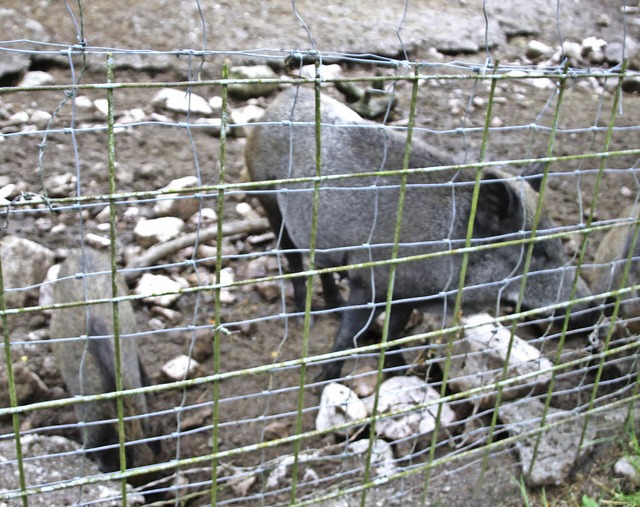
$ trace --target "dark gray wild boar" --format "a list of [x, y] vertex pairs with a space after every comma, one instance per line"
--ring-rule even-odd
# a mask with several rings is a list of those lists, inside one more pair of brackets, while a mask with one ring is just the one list
[[[316, 255], [316, 268], [335, 267], [391, 258], [399, 195], [400, 176], [381, 176], [374, 177], [352, 177], [320, 183]], [[469, 219], [475, 171], [438, 170], [417, 172], [408, 176], [398, 257], [404, 257], [448, 250], [464, 246]], [[260, 125], [254, 127], [247, 141], [246, 162], [252, 181], [315, 176], [315, 97], [313, 89], [291, 88], [277, 97], [267, 110]], [[321, 102], [321, 144], [322, 176], [402, 169], [406, 135], [365, 120], [336, 100], [323, 96]], [[396, 338], [405, 326], [413, 308], [442, 312], [445, 300], [449, 311], [453, 309], [459, 280], [462, 254], [453, 254], [398, 264], [393, 291], [394, 302], [390, 317], [389, 340]], [[487, 168], [483, 173], [473, 232], [473, 245], [499, 242], [498, 236], [522, 237], [519, 232], [531, 230], [539, 195], [522, 179], [506, 179], [506, 173]], [[470, 253], [465, 283], [464, 308], [468, 313], [495, 307], [502, 301], [513, 305], [517, 299], [527, 246], [512, 245]], [[569, 300], [574, 271], [558, 238], [536, 242], [523, 301], [525, 308], [537, 308]], [[286, 185], [287, 192], [262, 193], [259, 197], [275, 234], [281, 234], [282, 249], [308, 249], [310, 242], [312, 218], [313, 183]], [[350, 348], [370, 320], [372, 310], [366, 303], [386, 301], [389, 267], [383, 265], [372, 268], [348, 270], [350, 292], [345, 310], [333, 347], [334, 352]], [[414, 137], [409, 165], [412, 169], [453, 164], [452, 160]], [[342, 303], [332, 275], [323, 275], [322, 283], [328, 305], [341, 307]], [[343, 361], [335, 361], [325, 366], [318, 380], [339, 378]], [[304, 264], [300, 252], [287, 252], [290, 271], [299, 272]], [[303, 279], [294, 279], [294, 292], [298, 310], [303, 305], [305, 288]], [[539, 233], [554, 226], [544, 214], [538, 225]], [[586, 284], [580, 280], [578, 298], [589, 294]], [[396, 365], [403, 364], [400, 354], [393, 354]]]
[[[622, 288], [622, 280], [627, 261], [633, 242], [636, 226], [635, 221], [624, 226], [611, 229], [600, 243], [596, 253], [594, 263], [600, 265], [592, 275], [592, 284], [593, 294], [600, 294]], [[618, 317], [629, 332], [636, 333], [640, 331], [640, 307], [640, 293], [635, 289], [621, 296], [621, 302]], [[635, 243], [625, 287], [630, 287], [640, 284], [640, 239]], [[640, 217], [640, 205], [633, 205], [626, 208], [622, 215], [636, 220]]]
[[[97, 305], [71, 307], [52, 311], [49, 336], [53, 339], [74, 338], [66, 341], [51, 342], [52, 349], [70, 395], [92, 395], [115, 391], [115, 366], [113, 336], [113, 312], [111, 302]], [[53, 302], [57, 304], [108, 298], [112, 295], [110, 259], [106, 254], [86, 249], [84, 255], [79, 251], [71, 253], [61, 266], [57, 281], [52, 285]], [[135, 338], [125, 337], [120, 339], [122, 363], [122, 381], [124, 389], [138, 388], [149, 383], [139, 359]], [[75, 405], [77, 420], [89, 423], [117, 419], [116, 400], [106, 400]], [[118, 444], [117, 423], [84, 425], [82, 435], [84, 447], [88, 449]], [[136, 467], [153, 463], [158, 449], [143, 443], [126, 447], [127, 467]], [[119, 470], [119, 448], [91, 452], [102, 470], [106, 472]], [[120, 335], [134, 333], [136, 329], [135, 316], [130, 301], [119, 302]], [[125, 422], [126, 441], [130, 441], [152, 436], [147, 419], [134, 419]], [[144, 394], [123, 397], [124, 417], [147, 414], [147, 404]], [[118, 278], [118, 295], [125, 295], [127, 290], [123, 280]], [[78, 272], [87, 274], [86, 278], [74, 277]], [[99, 275], [90, 275], [97, 272], [107, 272]]]

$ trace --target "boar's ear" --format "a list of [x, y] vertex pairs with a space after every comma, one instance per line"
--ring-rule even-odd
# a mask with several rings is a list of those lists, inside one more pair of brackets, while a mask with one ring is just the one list
[[522, 172], [521, 175], [530, 185], [536, 192], [539, 192], [545, 166], [545, 162], [537, 162], [528, 165]]
[[523, 182], [506, 179], [512, 176], [495, 170], [485, 170], [481, 184], [474, 226], [474, 236], [490, 236], [511, 233], [523, 228]]

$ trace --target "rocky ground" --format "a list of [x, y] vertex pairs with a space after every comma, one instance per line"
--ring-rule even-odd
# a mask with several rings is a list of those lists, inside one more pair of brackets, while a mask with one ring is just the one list
[[[487, 156], [493, 160], [526, 159], [545, 155], [557, 99], [554, 79], [522, 77], [517, 66], [530, 71], [558, 66], [564, 58], [579, 72], [568, 83], [561, 107], [555, 153], [560, 156], [602, 151], [617, 81], [603, 74], [619, 65], [624, 50], [632, 70], [640, 67], [640, 7], [637, 2], [609, 5], [593, 0], [559, 2], [559, 8], [544, 1], [486, 3], [486, 10], [472, 2], [413, 2], [404, 16], [404, 1], [323, 4], [309, 1], [289, 3], [267, 2], [170, 2], [166, 0], [63, 5], [50, 1], [22, 2], [7, 0], [0, 9], [1, 39], [38, 41], [0, 44], [0, 198], [14, 205], [5, 223], [2, 253], [5, 285], [36, 288], [11, 294], [10, 307], [47, 304], [46, 284], [39, 290], [48, 268], [83, 241], [97, 249], [109, 246], [110, 214], [104, 200], [90, 201], [81, 213], [63, 199], [77, 195], [102, 195], [109, 192], [106, 93], [99, 89], [82, 90], [66, 102], [64, 90], [18, 91], [12, 87], [105, 82], [105, 52], [88, 53], [86, 61], [73, 56], [73, 76], [65, 48], [84, 39], [90, 47], [114, 48], [116, 82], [153, 83], [154, 88], [124, 88], [115, 90], [116, 189], [125, 196], [117, 207], [116, 235], [121, 266], [163, 266], [128, 278], [133, 294], [168, 292], [211, 284], [215, 265], [218, 204], [214, 198], [157, 199], [148, 192], [215, 184], [219, 176], [221, 88], [197, 85], [187, 101], [184, 91], [163, 87], [157, 83], [219, 78], [224, 57], [238, 73], [239, 67], [269, 64], [260, 77], [286, 76], [283, 48], [317, 48], [326, 54], [325, 77], [365, 77], [406, 75], [408, 70], [388, 59], [429, 62], [422, 72], [439, 77], [420, 84], [417, 107], [417, 134], [461, 160], [477, 160], [488, 102], [489, 82], [455, 77], [475, 76], [488, 57], [510, 72], [497, 86]], [[243, 504], [254, 505], [261, 492], [267, 505], [288, 502], [290, 444], [233, 456], [233, 449], [293, 434], [300, 376], [298, 369], [285, 370], [230, 378], [220, 383], [220, 450], [232, 453], [220, 469], [226, 480], [220, 500], [248, 497]], [[156, 384], [184, 377], [188, 357], [191, 378], [212, 374], [211, 339], [213, 296], [210, 291], [186, 291], [177, 297], [145, 298], [136, 303], [142, 361]], [[270, 280], [222, 290], [222, 323], [232, 332], [221, 339], [222, 372], [232, 372], [299, 357], [302, 327], [299, 321], [269, 318], [282, 312], [281, 291], [290, 305], [291, 288]], [[432, 505], [523, 505], [523, 496], [516, 480], [525, 450], [497, 444], [487, 466], [482, 456], [463, 456], [432, 471], [429, 500]], [[231, 190], [225, 196], [222, 220], [243, 225], [225, 237], [223, 281], [248, 280], [278, 274], [276, 259], [262, 255], [276, 245], [252, 193]], [[14, 315], [8, 321], [22, 404], [66, 397], [59, 369], [49, 353], [46, 311]], [[211, 387], [202, 386], [158, 393], [150, 402], [165, 435], [181, 433], [165, 441], [163, 460], [207, 455], [210, 451]], [[584, 495], [599, 499], [615, 488], [635, 488], [635, 480], [613, 469], [619, 447], [598, 448], [553, 476], [529, 485], [533, 504], [576, 505]], [[588, 171], [597, 168], [596, 159], [553, 164], [547, 199], [552, 217], [562, 226], [584, 222], [597, 180]], [[304, 439], [303, 496], [336, 485], [335, 476], [349, 486], [349, 471], [363, 465], [357, 448], [345, 464], [342, 444], [327, 436]], [[225, 181], [241, 182], [246, 131], [271, 100], [274, 91], [264, 87], [248, 94], [246, 86], [230, 91], [230, 129], [225, 154]], [[637, 154], [611, 157], [599, 189], [595, 220], [621, 218], [624, 206], [638, 199]], [[640, 146], [638, 80], [632, 77], [625, 80], [609, 150], [636, 149]], [[46, 409], [27, 413], [21, 420], [23, 430], [79, 440], [72, 410]], [[459, 420], [480, 425], [476, 433], [459, 423], [451, 440], [441, 440], [436, 457], [479, 446], [491, 413], [472, 414], [468, 403], [453, 406]], [[426, 477], [423, 471], [374, 491], [368, 501], [380, 504], [418, 504]], [[317, 315], [311, 333], [310, 354], [326, 353], [338, 322], [333, 314]], [[410, 441], [393, 449], [399, 465], [409, 470], [429, 457], [426, 442]], [[398, 102], [388, 121], [404, 125], [409, 115], [410, 82], [397, 81], [391, 89]], [[557, 403], [557, 410], [575, 408], [590, 393], [589, 382], [566, 378], [570, 393]], [[354, 109], [378, 119], [388, 102], [355, 97]], [[197, 469], [190, 467], [177, 482], [186, 488], [210, 477], [206, 462]], [[302, 429], [314, 429], [319, 399], [307, 391]], [[589, 437], [610, 438], [615, 423], [603, 416], [594, 426], [607, 431]], [[191, 240], [154, 256], [154, 246], [186, 237]], [[523, 416], [500, 412], [501, 424], [518, 426]], [[379, 475], [393, 461], [381, 443]], [[594, 233], [586, 258], [592, 258], [603, 233]], [[564, 243], [571, 254], [580, 247], [577, 235]], [[344, 91], [328, 85], [325, 91], [345, 102]], [[47, 454], [73, 448], [57, 440]], [[54, 212], [42, 201], [43, 190], [56, 203]], [[29, 451], [41, 452], [39, 439], [29, 440]], [[10, 421], [1, 420], [2, 436], [12, 432]], [[570, 446], [576, 434], [557, 431]], [[418, 317], [414, 324], [424, 331], [431, 323]], [[376, 55], [360, 60], [335, 53]], [[200, 58], [199, 49], [222, 52]], [[473, 444], [464, 439], [465, 434], [479, 435]], [[271, 473], [255, 472], [266, 463]], [[579, 77], [591, 68], [594, 76]], [[207, 502], [196, 496], [191, 504]], [[199, 245], [190, 235], [199, 232]], [[173, 407], [186, 407], [178, 416]]]

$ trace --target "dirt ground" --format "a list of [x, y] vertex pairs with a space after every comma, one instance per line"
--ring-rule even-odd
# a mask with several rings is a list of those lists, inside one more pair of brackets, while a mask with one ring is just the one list
[[[41, 152], [42, 134], [7, 136], [0, 145], [0, 175], [23, 185], [25, 191], [40, 193], [43, 179], [80, 171], [80, 194], [108, 194], [107, 141], [106, 131], [89, 128], [105, 122], [94, 110], [72, 109], [70, 101], [60, 110], [52, 129], [78, 125], [88, 128], [74, 135], [59, 131], [49, 134]], [[264, 429], [274, 420], [285, 424], [285, 434], [294, 433], [301, 371], [294, 368], [230, 378], [220, 382], [218, 450], [231, 453], [224, 462], [237, 471], [264, 464], [293, 451], [292, 444], [234, 454], [233, 450], [267, 440]], [[159, 189], [176, 178], [199, 173], [204, 185], [219, 181], [220, 141], [203, 130], [144, 124], [116, 134], [117, 192], [133, 193]], [[284, 312], [278, 289], [271, 293], [250, 284], [234, 289], [235, 302], [222, 306], [222, 323], [231, 333], [220, 338], [220, 372], [231, 372], [301, 357], [303, 326], [299, 319], [277, 317]], [[489, 81], [440, 78], [420, 85], [416, 113], [417, 135], [463, 161], [478, 160], [489, 93]], [[173, 2], [142, 2], [124, 8], [86, 5], [86, 36], [91, 45], [170, 50], [198, 45], [200, 30], [193, 2], [179, 2], [189, 18], [172, 17]], [[538, 86], [531, 80], [500, 80], [493, 108], [494, 127], [488, 139], [487, 159], [496, 160], [535, 158], [546, 155], [558, 97], [554, 86]], [[180, 313], [172, 320], [156, 313], [150, 304], [136, 304], [142, 361], [154, 382], [163, 383], [159, 367], [177, 355], [193, 353], [194, 335], [186, 326], [213, 325], [213, 293], [205, 291], [183, 295], [171, 308]], [[590, 78], [569, 80], [562, 100], [553, 154], [563, 156], [604, 150], [606, 132], [591, 127], [606, 127], [612, 114], [615, 83]], [[208, 455], [211, 451], [211, 385], [169, 391], [150, 397], [151, 410], [163, 413], [155, 419], [166, 436], [162, 460]], [[229, 2], [202, 4], [209, 26], [209, 48], [286, 47], [270, 19], [287, 19], [284, 30], [296, 25], [296, 44], [304, 44], [305, 34], [291, 17], [289, 4], [256, 2], [241, 9]], [[434, 472], [431, 504], [472, 505], [523, 505], [518, 484], [512, 479], [518, 468], [509, 451], [498, 449], [486, 476], [480, 475], [477, 490], [471, 480], [452, 486], [449, 469], [478, 471], [480, 465], [470, 459], [466, 469], [459, 460]], [[67, 249], [78, 247], [81, 234], [94, 233], [105, 236], [104, 226], [96, 217], [102, 206], [82, 215], [72, 210], [11, 215], [3, 233], [33, 240], [63, 255]], [[552, 218], [560, 225], [583, 223], [596, 186], [596, 158], [551, 164], [553, 173], [546, 198]], [[318, 46], [398, 56], [401, 49], [395, 39], [387, 52], [379, 47], [394, 37], [391, 22], [375, 37], [375, 28], [356, 38], [351, 24], [332, 21], [367, 15], [366, 9], [355, 14], [337, 4], [322, 15], [309, 1], [297, 5], [310, 25]], [[10, 318], [14, 360], [26, 355], [30, 368], [39, 373], [54, 398], [65, 388], [46, 343], [48, 316], [37, 311]], [[604, 220], [619, 217], [622, 209], [640, 196], [636, 175], [637, 155], [607, 158], [605, 175], [599, 186], [595, 219]], [[598, 499], [607, 488], [618, 487], [610, 466], [620, 449], [614, 446], [602, 451], [566, 485], [544, 491], [551, 505], [575, 505], [584, 493]], [[601, 2], [563, 2], [565, 37], [578, 41], [589, 35], [611, 40], [620, 35], [621, 9], [609, 7], [610, 25], [600, 25]], [[522, 61], [527, 41], [533, 37], [553, 46], [559, 35], [547, 2], [527, 2], [527, 15], [537, 17], [533, 34], [507, 32], [490, 56], [506, 66]], [[115, 76], [117, 82], [155, 83], [186, 80], [188, 60], [160, 55], [155, 60], [121, 57]], [[640, 95], [626, 93], [615, 113], [615, 129], [609, 142], [609, 152], [640, 147]], [[73, 30], [67, 10], [50, 2], [35, 2], [29, 7], [9, 0], [7, 7], [43, 24], [54, 41]], [[142, 217], [154, 217], [153, 200], [134, 196], [118, 210], [118, 246], [124, 264], [138, 255], [129, 208], [137, 208]], [[230, 255], [224, 262], [240, 279], [251, 278], [251, 255], [269, 251], [276, 243], [271, 239], [251, 244], [245, 234], [226, 239]], [[62, 91], [0, 94], [0, 106], [11, 112], [30, 109], [53, 112], [63, 99]], [[30, 413], [23, 428], [55, 427], [47, 433], [79, 438], [76, 429], [56, 430], [55, 426], [74, 422], [72, 411], [49, 410]], [[309, 355], [327, 352], [338, 324], [336, 314], [316, 314], [309, 342]], [[411, 59], [431, 59], [430, 47], [452, 45], [452, 38], [433, 41], [427, 36], [418, 37], [420, 22], [410, 16], [405, 40]], [[142, 108], [148, 116], [153, 110], [148, 89], [130, 88], [114, 92], [117, 111]], [[226, 145], [226, 181], [239, 182], [243, 166], [244, 137], [230, 137]], [[406, 505], [407, 493], [418, 500], [425, 475], [395, 481], [393, 490], [383, 500], [392, 505]], [[30, 69], [50, 72], [59, 84], [70, 83], [69, 69], [59, 58], [40, 55]], [[237, 191], [225, 195], [224, 221], [244, 220], [236, 205], [245, 201], [260, 213], [255, 196]], [[257, 499], [265, 484], [251, 484], [241, 505], [278, 505], [287, 503], [287, 490]], [[400, 80], [393, 86], [399, 103], [390, 120], [400, 123], [408, 119], [411, 85]], [[395, 75], [397, 69], [350, 62], [342, 64], [344, 76]], [[313, 430], [318, 397], [306, 388], [301, 428]], [[80, 82], [101, 83], [105, 78], [100, 57], [91, 57]], [[338, 458], [313, 465], [320, 476], [330, 478], [350, 469]], [[219, 56], [206, 57], [201, 75], [206, 78], [220, 76]], [[195, 270], [185, 265], [162, 269], [161, 273], [197, 280]], [[423, 70], [427, 74], [459, 75], [470, 72], [441, 64]], [[439, 57], [444, 64], [459, 58], [482, 65], [485, 52]], [[192, 484], [211, 477], [205, 463], [185, 477]], [[194, 248], [186, 248], [161, 261], [178, 264], [192, 257]], [[303, 439], [303, 449], [316, 449], [334, 440], [315, 436]], [[241, 489], [221, 488], [220, 501], [241, 497]], [[627, 19], [629, 36], [639, 36], [638, 15]], [[586, 257], [591, 259], [603, 233], [592, 234]], [[209, 353], [202, 352], [204, 374], [212, 374], [214, 365]], [[205, 98], [221, 94], [221, 89], [211, 86], [196, 89]], [[564, 244], [572, 255], [580, 244], [577, 234]], [[92, 100], [105, 98], [104, 91], [90, 90], [81, 93]], [[384, 10], [399, 18], [403, 7], [388, 4]], [[291, 289], [283, 285], [287, 310], [292, 310]], [[316, 283], [315, 308], [323, 308], [320, 289]], [[543, 505], [541, 491], [531, 491], [535, 505]], [[1, 421], [0, 433], [11, 433], [10, 421]], [[200, 266], [197, 275], [205, 279], [213, 269]], [[231, 64], [246, 63], [247, 57], [231, 55]], [[206, 198], [202, 205], [217, 208], [216, 199]], [[267, 274], [278, 274], [272, 261], [267, 262]], [[462, 1], [451, 12], [469, 12]], [[273, 97], [260, 97], [256, 104], [266, 106]], [[246, 103], [231, 97], [231, 109]], [[340, 93], [328, 86], [327, 92], [344, 101]], [[318, 370], [312, 366], [307, 373], [309, 383]], [[444, 2], [428, 2], [431, 9], [441, 8]], [[460, 404], [456, 410], [466, 415], [470, 408]], [[189, 505], [201, 505], [207, 498], [197, 498]], [[109, 33], [109, 27], [118, 27], [119, 37]], [[300, 495], [312, 494], [308, 487], [301, 487]], [[174, 120], [187, 121], [185, 115], [172, 115]], [[196, 230], [196, 224], [188, 224], [185, 233]], [[482, 20], [481, 11], [475, 10], [473, 19]], [[443, 447], [436, 455], [444, 455], [451, 449]], [[111, 23], [99, 23], [109, 14]], [[425, 460], [424, 452], [414, 460]]]

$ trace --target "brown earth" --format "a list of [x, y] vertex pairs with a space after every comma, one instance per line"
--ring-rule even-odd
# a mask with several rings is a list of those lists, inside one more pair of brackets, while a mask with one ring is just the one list
[[[132, 193], [159, 189], [174, 179], [199, 172], [205, 185], [218, 181], [220, 142], [202, 130], [144, 125], [116, 134], [117, 192]], [[70, 172], [81, 176], [81, 195], [108, 193], [107, 136], [103, 130], [88, 130], [75, 134], [57, 131], [48, 135], [40, 169], [38, 163], [42, 134], [8, 136], [0, 145], [0, 174], [24, 182], [26, 191], [41, 192], [41, 179]], [[193, 2], [146, 1], [85, 6], [85, 36], [91, 45], [164, 50], [202, 46], [202, 32]], [[300, 357], [302, 325], [297, 319], [260, 320], [283, 312], [279, 297], [267, 300], [253, 285], [235, 289], [236, 302], [222, 308], [222, 324], [232, 332], [220, 339], [221, 372], [230, 372]], [[298, 368], [231, 378], [220, 382], [218, 450], [229, 451], [265, 440], [264, 431], [272, 417], [295, 428], [300, 378]], [[417, 107], [417, 134], [461, 159], [477, 161], [487, 106], [489, 81], [441, 79], [420, 86]], [[527, 159], [546, 155], [553, 120], [557, 98], [555, 87], [542, 88], [515, 79], [499, 82], [493, 110], [494, 126], [512, 127], [490, 132], [487, 157], [494, 160]], [[298, 2], [299, 12], [312, 29], [318, 48], [330, 51], [368, 52], [397, 56], [402, 52], [394, 33], [405, 2], [387, 2], [379, 12], [368, 2], [357, 2], [358, 8], [333, 6], [324, 11], [319, 2]], [[235, 1], [202, 5], [208, 29], [207, 49], [305, 47], [306, 37], [288, 5], [257, 1], [240, 9]], [[569, 80], [562, 100], [554, 155], [573, 155], [604, 150], [605, 132], [590, 129], [607, 125], [612, 111], [614, 83], [583, 79]], [[143, 364], [156, 382], [163, 382], [158, 368], [168, 360], [191, 350], [194, 340], [186, 326], [212, 324], [214, 295], [207, 291], [182, 296], [173, 308], [181, 313], [177, 322], [160, 318], [165, 330], [156, 332], [149, 321], [156, 316], [149, 305], [137, 304]], [[166, 436], [182, 427], [185, 433], [166, 441], [164, 460], [205, 455], [211, 452], [210, 408], [196, 406], [212, 400], [211, 386], [164, 392], [151, 398], [152, 409], [169, 411], [158, 419]], [[82, 216], [73, 210], [13, 215], [3, 233], [26, 237], [60, 252], [79, 246], [81, 231], [105, 234], [93, 218], [102, 207]], [[409, 11], [403, 38], [412, 59], [429, 58], [428, 47], [458, 46], [469, 39], [481, 45], [484, 28], [481, 12], [461, 2], [447, 10], [444, 37], [425, 35], [422, 21], [429, 13]], [[599, 169], [597, 159], [552, 164], [551, 170], [566, 173], [550, 180], [547, 199], [552, 217], [563, 226], [583, 221], [595, 188], [595, 177], [583, 171]], [[525, 42], [534, 36], [553, 46], [557, 38], [556, 12], [547, 2], [530, 1], [519, 25], [533, 27], [529, 34], [502, 21], [492, 57], [507, 66], [522, 58]], [[575, 40], [592, 35], [611, 40], [621, 35], [621, 10], [594, 2], [561, 2], [564, 36]], [[633, 170], [638, 156], [610, 157], [605, 164], [609, 170], [600, 184], [596, 209], [597, 220], [614, 218], [640, 195]], [[34, 340], [30, 333], [46, 329], [49, 317], [37, 312], [13, 317], [10, 322], [14, 359], [24, 355], [50, 388], [64, 387], [50, 360], [47, 342]], [[188, 58], [159, 55], [155, 57], [117, 56], [117, 82], [153, 83], [186, 80]], [[594, 486], [596, 480], [616, 488], [610, 465], [614, 455], [608, 451], [569, 486], [546, 490], [552, 505], [571, 505], [585, 493], [595, 498], [606, 493]], [[507, 451], [484, 477], [474, 505], [521, 505], [522, 499], [509, 471], [515, 463]], [[24, 3], [10, 0], [6, 3], [23, 17], [42, 22], [52, 42], [69, 41], [74, 30], [67, 10], [52, 2]], [[640, 147], [640, 96], [625, 94], [616, 116], [609, 151]], [[1, 93], [0, 104], [11, 112], [28, 109], [54, 111], [63, 98], [63, 91]], [[134, 197], [118, 210], [118, 248], [126, 254], [135, 243], [132, 221], [123, 215], [127, 206], [139, 207], [142, 216], [153, 216], [153, 201]], [[470, 494], [441, 470], [435, 476], [432, 504], [468, 505]], [[309, 355], [328, 351], [338, 320], [331, 314], [316, 316], [309, 340]], [[283, 445], [276, 448], [242, 453], [227, 460], [238, 469], [256, 466], [291, 452], [292, 446]], [[51, 128], [105, 124], [95, 112], [72, 109], [70, 101], [60, 111]], [[229, 138], [226, 153], [226, 181], [239, 182], [243, 163], [244, 138]], [[116, 109], [120, 111], [140, 107], [150, 114], [150, 90], [134, 89], [115, 90]], [[70, 411], [50, 411], [31, 413], [23, 424], [34, 428], [73, 422]], [[422, 475], [416, 480], [397, 481], [386, 503], [407, 505], [405, 491], [419, 499]], [[53, 74], [57, 83], [70, 83], [69, 71], [58, 58], [38, 57], [32, 65]], [[394, 75], [396, 69], [354, 63], [343, 65], [346, 76]], [[236, 192], [225, 197], [224, 220], [241, 220], [235, 204], [246, 201], [258, 208], [254, 196]], [[393, 121], [407, 120], [411, 84], [400, 80], [394, 87], [400, 101]], [[104, 82], [102, 55], [91, 57], [82, 83]], [[304, 398], [303, 430], [312, 430], [318, 398], [307, 389]], [[274, 242], [252, 246], [241, 236], [228, 239], [240, 255], [269, 250]], [[321, 478], [344, 472], [340, 459], [313, 464]], [[220, 76], [219, 57], [205, 58], [202, 75], [206, 78]], [[503, 2], [492, 10], [490, 18], [519, 18], [508, 9], [517, 3]], [[247, 275], [248, 257], [227, 259], [239, 279]], [[378, 12], [379, 25], [362, 33], [353, 29], [354, 22], [366, 27], [372, 10]], [[425, 73], [461, 75], [470, 71], [435, 65]], [[318, 448], [330, 440], [313, 437], [303, 440], [302, 448]], [[190, 258], [194, 249], [184, 249], [165, 261], [178, 263]], [[287, 501], [287, 492], [263, 499], [265, 505]], [[465, 54], [464, 61], [483, 64], [485, 53]], [[168, 274], [193, 275], [192, 268], [164, 268]], [[199, 87], [197, 92], [207, 97], [220, 94], [216, 87]], [[591, 257], [602, 234], [594, 234], [587, 254]], [[232, 499], [238, 494], [228, 488], [220, 491], [220, 499]], [[604, 10], [612, 18], [608, 27], [597, 23]], [[82, 91], [90, 99], [105, 98], [103, 91]], [[210, 472], [206, 468], [187, 478], [205, 480]], [[431, 15], [448, 2], [428, 2]], [[213, 359], [205, 359], [205, 373], [213, 373]], [[473, 19], [475, 39], [464, 38]], [[207, 197], [203, 205], [217, 208], [216, 200]], [[59, 222], [67, 226], [62, 232], [50, 233]], [[575, 252], [578, 235], [565, 245]], [[630, 34], [638, 36], [638, 23], [629, 25]], [[179, 416], [171, 410], [178, 405], [187, 409]], [[248, 60], [240, 56], [230, 56], [232, 64]], [[476, 131], [455, 132], [459, 127], [477, 127]], [[12, 430], [5, 421], [0, 427], [4, 435]], [[287, 308], [291, 310], [290, 289], [286, 287]], [[318, 370], [312, 366], [306, 376], [309, 381]], [[193, 417], [200, 422], [185, 426], [185, 419]], [[249, 490], [251, 495], [262, 490], [259, 483]], [[78, 439], [74, 429], [61, 432]], [[231, 108], [245, 104], [232, 98]], [[260, 105], [268, 104], [270, 97], [258, 99]], [[323, 307], [316, 289], [315, 305]], [[189, 16], [173, 16], [178, 8]], [[463, 468], [458, 460], [451, 468]]]

